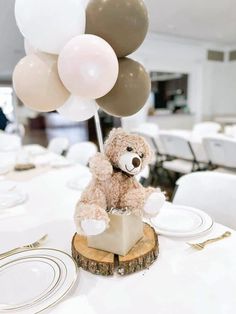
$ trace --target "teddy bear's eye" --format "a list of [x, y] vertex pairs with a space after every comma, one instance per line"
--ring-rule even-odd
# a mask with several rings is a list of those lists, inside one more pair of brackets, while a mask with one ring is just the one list
[[141, 159], [144, 158], [144, 154], [142, 153], [139, 155]]
[[133, 148], [131, 147], [127, 147], [127, 151], [130, 152], [134, 151], [133, 150]]

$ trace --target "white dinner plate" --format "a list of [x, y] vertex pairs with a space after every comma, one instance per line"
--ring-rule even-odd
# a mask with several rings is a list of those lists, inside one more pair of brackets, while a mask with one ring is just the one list
[[1, 210], [14, 207], [19, 205], [25, 203], [27, 199], [27, 194], [17, 189], [14, 189], [14, 190], [3, 193], [0, 193], [0, 210]]
[[[78, 273], [78, 267], [72, 258], [64, 252], [52, 249], [37, 249], [21, 252], [15, 254], [0, 260], [0, 274], [1, 274], [3, 268], [8, 262], [15, 262], [16, 264], [23, 259], [29, 261], [31, 263], [31, 270], [27, 269], [23, 270], [19, 268], [15, 270], [14, 278], [15, 277], [16, 288], [12, 289], [7, 289], [7, 295], [0, 295], [0, 312], [9, 313], [21, 313], [27, 314], [38, 313], [49, 308], [57, 303], [68, 294], [76, 282]], [[6, 286], [7, 274], [5, 274], [5, 280], [0, 280], [0, 292]], [[23, 284], [21, 279], [25, 274], [28, 274], [28, 279]], [[57, 267], [60, 269], [60, 277], [54, 272]], [[17, 307], [17, 304], [22, 304], [25, 303], [22, 307]], [[13, 304], [15, 309], [8, 309], [10, 305], [13, 308]], [[36, 262], [35, 266], [32, 264], [32, 260]], [[20, 293], [19, 288], [25, 292]], [[10, 301], [8, 300], [14, 300], [14, 304]], [[51, 265], [55, 265], [52, 268]]]
[[200, 235], [205, 232], [210, 230], [213, 225], [213, 221], [211, 217], [207, 214], [201, 210], [190, 207], [184, 206], [170, 205], [167, 203], [161, 210], [159, 215], [151, 219], [151, 222], [154, 226], [157, 233], [163, 235], [177, 237], [192, 237]]
[[1, 180], [0, 183], [0, 194], [3, 193], [4, 193], [14, 190], [16, 187], [16, 182], [7, 180]]
[[[7, 310], [15, 310], [33, 304], [43, 298], [52, 291], [59, 281], [61, 276], [61, 270], [58, 264], [54, 260], [44, 257], [24, 257], [8, 262], [0, 268], [0, 281], [3, 285], [0, 285], [0, 310], [2, 304], [2, 309]], [[33, 282], [34, 286], [34, 289], [31, 288]], [[12, 299], [12, 295], [16, 296]]]
[[4, 164], [0, 164], [0, 175], [4, 175], [11, 171], [12, 169], [13, 171], [14, 165], [13, 163], [6, 163]]

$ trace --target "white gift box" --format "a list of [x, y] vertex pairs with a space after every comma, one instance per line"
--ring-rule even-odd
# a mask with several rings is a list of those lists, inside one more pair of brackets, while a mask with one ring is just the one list
[[88, 236], [88, 245], [89, 247], [105, 251], [119, 255], [125, 256], [132, 248], [143, 236], [143, 226], [142, 217], [134, 215], [128, 211], [124, 210], [116, 209], [112, 209], [109, 213], [110, 222], [109, 227], [105, 232], [99, 235], [95, 236]]

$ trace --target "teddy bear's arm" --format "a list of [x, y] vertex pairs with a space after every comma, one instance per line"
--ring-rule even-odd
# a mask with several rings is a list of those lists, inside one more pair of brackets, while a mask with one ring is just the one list
[[142, 215], [143, 213], [148, 216], [156, 215], [159, 211], [165, 201], [165, 197], [161, 191], [159, 190], [161, 189], [156, 189], [151, 187], [145, 188], [140, 185], [138, 185], [140, 186], [133, 189], [132, 189], [123, 196], [122, 199], [121, 204], [122, 208], [127, 208], [131, 210], [134, 214], [138, 215]]
[[130, 190], [122, 196], [121, 203], [122, 204], [120, 204], [122, 208], [127, 208], [131, 210], [134, 214], [138, 215], [142, 215], [142, 210], [143, 212], [144, 205], [147, 199], [155, 190], [154, 188], [144, 188], [140, 185], [138, 185], [138, 186]]
[[93, 177], [100, 181], [104, 181], [110, 178], [113, 172], [113, 168], [107, 157], [103, 154], [101, 153], [97, 153], [95, 156], [90, 159], [89, 167]]

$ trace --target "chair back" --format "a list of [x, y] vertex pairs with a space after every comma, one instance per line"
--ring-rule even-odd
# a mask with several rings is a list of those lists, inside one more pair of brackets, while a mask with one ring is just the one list
[[132, 130], [132, 133], [135, 133], [140, 135], [146, 139], [146, 140], [154, 151], [156, 152], [160, 152], [159, 146], [157, 141], [158, 141], [159, 128], [157, 124], [147, 122], [139, 125], [139, 126]]
[[49, 141], [48, 149], [49, 151], [59, 155], [61, 155], [65, 152], [66, 152], [69, 146], [69, 142], [67, 138], [63, 137], [57, 137], [59, 138], [55, 138]]
[[221, 136], [207, 137], [203, 139], [203, 143], [207, 153], [209, 159], [213, 165], [215, 165], [230, 168], [236, 168], [236, 139], [232, 139], [222, 135]]
[[204, 136], [213, 135], [219, 133], [221, 129], [221, 125], [218, 123], [210, 121], [205, 121], [207, 122], [203, 122], [196, 124], [195, 125], [193, 129], [193, 135], [201, 137]]
[[150, 106], [151, 105], [147, 102], [143, 108], [137, 113], [129, 117], [127, 117], [121, 118], [121, 124], [122, 128], [128, 132], [132, 132], [135, 129], [139, 127], [139, 126], [147, 121], [148, 111]]
[[191, 145], [195, 158], [198, 163], [208, 164], [209, 163], [209, 159], [204, 146], [202, 142], [196, 141], [190, 141]]
[[83, 142], [72, 145], [71, 147], [70, 147], [66, 156], [71, 162], [82, 164], [82, 165], [87, 166], [89, 162], [89, 159], [96, 154], [98, 150], [96, 145], [94, 143], [90, 142]]
[[209, 214], [216, 222], [221, 223], [236, 230], [236, 177], [235, 175], [220, 173], [205, 171], [207, 172], [197, 172], [186, 175], [180, 178], [177, 182], [177, 190], [172, 203], [179, 205], [191, 206], [202, 210]]
[[25, 128], [23, 124], [12, 123], [8, 123], [8, 124], [5, 129], [5, 132], [9, 134], [12, 134], [19, 135], [22, 139], [25, 135]]
[[159, 136], [163, 144], [166, 154], [172, 157], [174, 157], [187, 160], [194, 160], [194, 156], [189, 142], [188, 139], [183, 136], [179, 135], [172, 134], [171, 132], [160, 132]]
[[224, 134], [227, 136], [236, 138], [236, 125], [228, 125], [230, 126], [225, 126], [224, 130]]
[[150, 174], [150, 170], [149, 166], [146, 166], [139, 174], [135, 176], [138, 181], [140, 182], [142, 178], [144, 179], [148, 179]]
[[21, 139], [19, 136], [11, 134], [7, 134], [6, 132], [1, 132], [0, 135], [0, 151], [3, 152], [9, 152], [18, 151], [21, 147]]

